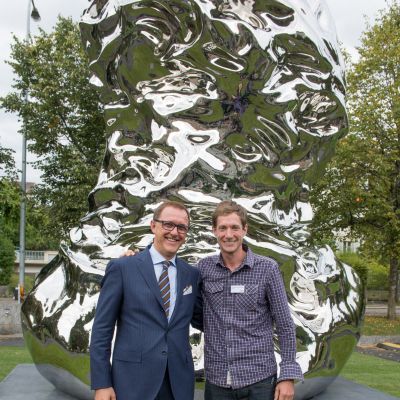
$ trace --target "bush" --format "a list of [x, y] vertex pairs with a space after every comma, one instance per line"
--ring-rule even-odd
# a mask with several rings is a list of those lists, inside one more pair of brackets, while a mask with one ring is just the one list
[[363, 257], [357, 253], [340, 253], [336, 256], [342, 261], [354, 268], [359, 275], [363, 282], [366, 283], [366, 288], [369, 290], [388, 290], [388, 267], [371, 258], [367, 259]]
[[[25, 282], [24, 286], [25, 294], [27, 294], [32, 288], [33, 287], [35, 278], [31, 275], [25, 275]], [[13, 291], [17, 286], [18, 288], [19, 280], [19, 276], [17, 273], [13, 273], [9, 284], [9, 288], [13, 293]]]
[[8, 285], [10, 282], [11, 276], [13, 272], [14, 268], [15, 258], [15, 253], [13, 244], [11, 240], [4, 236], [5, 235], [0, 234], [0, 285]]
[[374, 260], [368, 261], [368, 289], [375, 290], [388, 290], [388, 266], [383, 265]]
[[336, 255], [341, 261], [349, 265], [356, 271], [364, 285], [364, 288], [368, 287], [368, 278], [369, 272], [367, 264], [365, 260], [360, 257], [357, 253], [340, 253]]

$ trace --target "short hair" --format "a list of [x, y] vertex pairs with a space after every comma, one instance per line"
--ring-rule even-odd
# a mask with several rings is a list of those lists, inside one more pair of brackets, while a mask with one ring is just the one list
[[212, 215], [212, 222], [214, 229], [217, 225], [217, 220], [219, 216], [223, 216], [228, 215], [234, 213], [238, 215], [241, 221], [243, 228], [247, 223], [247, 212], [244, 207], [231, 200], [223, 201], [219, 203]]
[[190, 215], [188, 210], [185, 205], [179, 202], [175, 201], [165, 200], [167, 201], [164, 201], [154, 210], [153, 219], [159, 219], [160, 216], [162, 212], [165, 208], [170, 207], [185, 211], [187, 215], [189, 223], [190, 221]]

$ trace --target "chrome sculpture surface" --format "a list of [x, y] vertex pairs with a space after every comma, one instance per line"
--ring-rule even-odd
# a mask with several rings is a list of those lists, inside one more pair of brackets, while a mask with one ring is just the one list
[[[144, 248], [151, 240], [149, 225], [153, 209], [165, 198], [183, 201], [190, 209], [192, 220], [190, 236], [180, 255], [191, 262], [215, 252], [217, 246], [210, 229], [212, 208], [221, 200], [234, 199], [249, 211], [248, 243], [257, 253], [274, 257], [280, 264], [293, 317], [297, 327], [298, 359], [307, 379], [297, 385], [296, 399], [306, 399], [320, 392], [337, 376], [358, 340], [364, 305], [360, 281], [351, 268], [338, 261], [329, 247], [315, 248], [307, 245], [312, 212], [308, 199], [310, 187], [333, 153], [336, 141], [347, 132], [343, 65], [329, 11], [321, 0], [95, 0], [82, 16], [81, 28], [84, 46], [91, 62], [92, 82], [100, 91], [104, 102], [107, 131], [107, 148], [97, 185], [89, 195], [90, 211], [71, 233], [71, 244], [61, 246], [58, 257], [43, 269], [23, 306], [22, 315], [25, 339], [39, 371], [57, 387], [79, 398], [90, 398], [88, 346], [101, 278], [108, 260], [119, 256], [128, 248]], [[201, 335], [193, 331], [192, 338], [196, 368], [202, 369]]]

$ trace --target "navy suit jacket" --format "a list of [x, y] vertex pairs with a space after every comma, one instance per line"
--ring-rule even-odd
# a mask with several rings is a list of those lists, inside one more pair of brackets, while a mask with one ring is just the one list
[[[92, 331], [90, 349], [91, 375], [91, 388], [95, 389], [113, 387], [118, 400], [154, 400], [161, 386], [168, 362], [168, 368], [172, 391], [176, 400], [191, 400], [194, 395], [194, 371], [189, 338], [189, 325], [191, 321], [193, 326], [200, 329], [202, 320], [201, 297], [198, 289], [199, 271], [182, 260], [176, 257], [177, 277], [177, 296], [174, 311], [169, 322], [164, 311], [159, 288], [149, 250], [147, 249], [134, 256], [113, 260], [108, 264], [103, 280]], [[111, 347], [115, 324], [117, 328], [111, 366], [110, 360]], [[192, 293], [184, 294], [185, 287], [188, 292], [191, 286]]]

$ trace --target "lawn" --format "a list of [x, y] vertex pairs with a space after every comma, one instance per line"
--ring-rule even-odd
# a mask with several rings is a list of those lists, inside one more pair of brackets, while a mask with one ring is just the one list
[[16, 365], [26, 363], [32, 363], [32, 359], [26, 347], [2, 346], [0, 348], [0, 360], [1, 358], [0, 367], [0, 382], [14, 369]]
[[396, 319], [398, 320], [391, 321], [384, 317], [366, 316], [362, 330], [362, 335], [371, 336], [387, 336], [400, 335], [400, 318]]
[[354, 352], [341, 372], [341, 376], [346, 379], [365, 385], [393, 396], [400, 397], [400, 387], [399, 383], [400, 371], [400, 363], [358, 353]]

